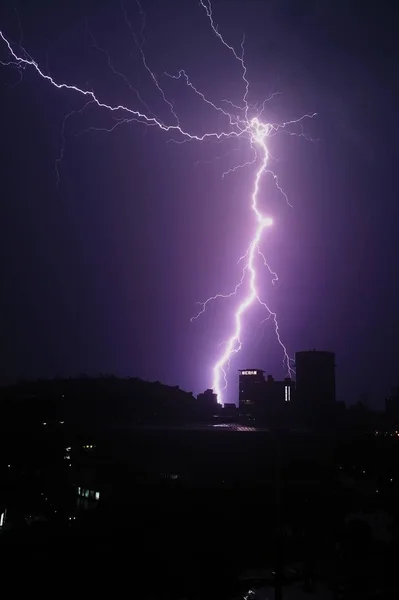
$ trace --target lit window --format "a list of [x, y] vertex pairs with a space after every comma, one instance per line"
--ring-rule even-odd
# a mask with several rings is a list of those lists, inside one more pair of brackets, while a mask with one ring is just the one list
[[99, 492], [95, 492], [95, 499], [98, 500], [99, 500], [100, 494]]
[[78, 486], [77, 491], [78, 495], [82, 494], [81, 493], [81, 488], [79, 487]]
[[89, 496], [89, 490], [85, 490], [85, 493], [84, 494], [87, 499]]
[[4, 513], [2, 513], [0, 517], [0, 527], [2, 527], [4, 522]]

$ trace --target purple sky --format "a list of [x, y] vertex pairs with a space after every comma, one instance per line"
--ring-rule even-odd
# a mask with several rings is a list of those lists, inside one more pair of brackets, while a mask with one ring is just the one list
[[[16, 69], [0, 67], [0, 128], [3, 141], [1, 235], [2, 278], [0, 379], [106, 372], [158, 380], [198, 392], [211, 385], [211, 367], [231, 329], [235, 301], [218, 302], [198, 322], [190, 323], [198, 302], [218, 292], [230, 292], [241, 275], [236, 261], [245, 250], [255, 222], [248, 206], [254, 170], [250, 167], [222, 179], [223, 171], [251, 157], [246, 141], [173, 144], [166, 133], [135, 123], [118, 127], [113, 133], [82, 132], [90, 127], [112, 127], [111, 114], [93, 107], [66, 120], [65, 155], [60, 167], [60, 185], [56, 187], [55, 161], [60, 152], [62, 120], [68, 112], [82, 108], [85, 100], [71, 92], [59, 92], [27, 68], [20, 83]], [[277, 312], [281, 334], [289, 352], [316, 347], [337, 352], [337, 397], [350, 403], [366, 392], [375, 407], [399, 380], [398, 193], [396, 166], [398, 130], [396, 114], [398, 43], [389, 1], [359, 9], [358, 1], [214, 1], [214, 17], [226, 39], [238, 46], [245, 31], [248, 74], [251, 84], [250, 103], [259, 104], [270, 92], [282, 92], [269, 103], [265, 116], [272, 121], [292, 119], [313, 111], [319, 116], [303, 125], [313, 142], [283, 134], [270, 140], [273, 167], [294, 208], [289, 208], [266, 180], [260, 201], [275, 220], [262, 248], [280, 279], [274, 289], [265, 273], [263, 290], [272, 309]], [[105, 55], [94, 48], [88, 29], [159, 117], [170, 122], [168, 109], [146, 73], [117, 2], [73, 2], [19, 2], [18, 11], [25, 48], [53, 78], [93, 89], [104, 101], [142, 108], [125, 82], [110, 71]], [[183, 126], [200, 134], [221, 123], [181, 82], [168, 81], [161, 74], [184, 68], [198, 87], [216, 103], [225, 97], [239, 103], [243, 91], [238, 65], [213, 35], [205, 14], [196, 1], [167, 2], [154, 0], [142, 3], [147, 16], [145, 49], [148, 61], [175, 105]], [[245, 320], [244, 348], [232, 363], [227, 400], [236, 401], [237, 368], [258, 367], [282, 378], [282, 355], [269, 322], [259, 327], [262, 314], [256, 307]], [[0, 9], [0, 29], [15, 42], [22, 39], [12, 2]], [[133, 26], [139, 31], [140, 19], [135, 2], [125, 3]], [[0, 60], [7, 60], [6, 46], [0, 44]]]

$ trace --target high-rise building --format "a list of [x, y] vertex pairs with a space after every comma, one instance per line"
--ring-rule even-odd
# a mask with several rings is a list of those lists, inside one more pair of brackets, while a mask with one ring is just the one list
[[260, 369], [246, 369], [239, 371], [239, 407], [241, 412], [251, 413], [258, 409], [263, 405], [265, 392], [264, 388], [265, 384], [264, 371]]
[[296, 352], [295, 356], [296, 370], [296, 396], [299, 407], [310, 409], [328, 405], [330, 406], [336, 401], [335, 382], [335, 355], [333, 352], [312, 350]]
[[239, 406], [241, 414], [275, 415], [282, 410], [285, 403], [290, 403], [293, 399], [295, 388], [295, 383], [291, 378], [287, 378], [282, 381], [277, 381], [269, 374], [265, 380], [264, 371], [259, 369], [248, 369], [239, 371]]

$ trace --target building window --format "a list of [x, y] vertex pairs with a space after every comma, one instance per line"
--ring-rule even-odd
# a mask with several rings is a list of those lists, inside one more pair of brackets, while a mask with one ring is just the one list
[[92, 499], [99, 500], [100, 494], [99, 492], [95, 492], [95, 491], [82, 488], [78, 487], [77, 490], [79, 496]]
[[290, 402], [291, 398], [290, 396], [291, 388], [290, 386], [286, 385], [285, 388], [285, 400], [286, 402]]

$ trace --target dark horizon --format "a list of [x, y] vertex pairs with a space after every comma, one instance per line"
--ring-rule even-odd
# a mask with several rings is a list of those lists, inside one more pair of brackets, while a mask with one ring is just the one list
[[[230, 330], [234, 303], [219, 302], [193, 324], [197, 301], [232, 290], [241, 273], [236, 263], [244, 251], [254, 222], [248, 205], [254, 169], [241, 169], [222, 179], [223, 172], [252, 158], [245, 143], [170, 143], [167, 133], [132, 122], [118, 127], [111, 133], [82, 131], [113, 126], [112, 115], [93, 107], [69, 116], [65, 124], [65, 146], [57, 183], [56, 162], [62, 150], [62, 125], [66, 114], [83, 109], [86, 100], [69, 91], [57, 91], [30, 68], [21, 71], [0, 64], [1, 124], [5, 150], [1, 169], [4, 194], [1, 244], [3, 289], [1, 317], [2, 335], [0, 381], [104, 372], [162, 382], [198, 393], [212, 385], [211, 369]], [[245, 31], [246, 60], [251, 84], [250, 102], [259, 105], [270, 93], [281, 92], [267, 104], [267, 120], [278, 122], [318, 113], [303, 125], [304, 134], [314, 141], [282, 134], [269, 140], [274, 169], [293, 209], [266, 183], [262, 206], [268, 206], [274, 222], [261, 248], [280, 278], [273, 288], [267, 276], [261, 286], [278, 318], [281, 336], [291, 357], [298, 350], [329, 350], [336, 353], [337, 399], [351, 404], [367, 393], [371, 406], [379, 408], [392, 387], [399, 383], [398, 315], [399, 289], [395, 278], [398, 253], [399, 187], [395, 171], [397, 124], [395, 118], [396, 66], [399, 55], [393, 7], [389, 2], [359, 7], [357, 2], [286, 2], [213, 2], [214, 17], [224, 37], [238, 48]], [[145, 72], [119, 5], [75, 1], [48, 7], [47, 3], [18, 2], [18, 14], [10, 1], [0, 8], [0, 30], [14, 43], [20, 43], [45, 72], [58, 79], [93, 89], [108, 102], [138, 107], [137, 97], [120, 77], [111, 72], [104, 53], [95, 48], [91, 35], [162, 120], [171, 116]], [[213, 34], [203, 10], [196, 2], [173, 2], [174, 11], [159, 0], [141, 3], [146, 13], [146, 56], [157, 76], [185, 69], [194, 83], [216, 103], [227, 97], [239, 103], [241, 87], [239, 68]], [[232, 362], [226, 401], [236, 401], [238, 369], [253, 365], [283, 380], [283, 357], [269, 321], [259, 327], [264, 315], [256, 307], [246, 318], [242, 350]], [[181, 83], [162, 78], [184, 125], [202, 132], [218, 123]], [[140, 14], [135, 3], [126, 7], [133, 27], [140, 29]], [[6, 45], [0, 40], [0, 62], [10, 60]]]

